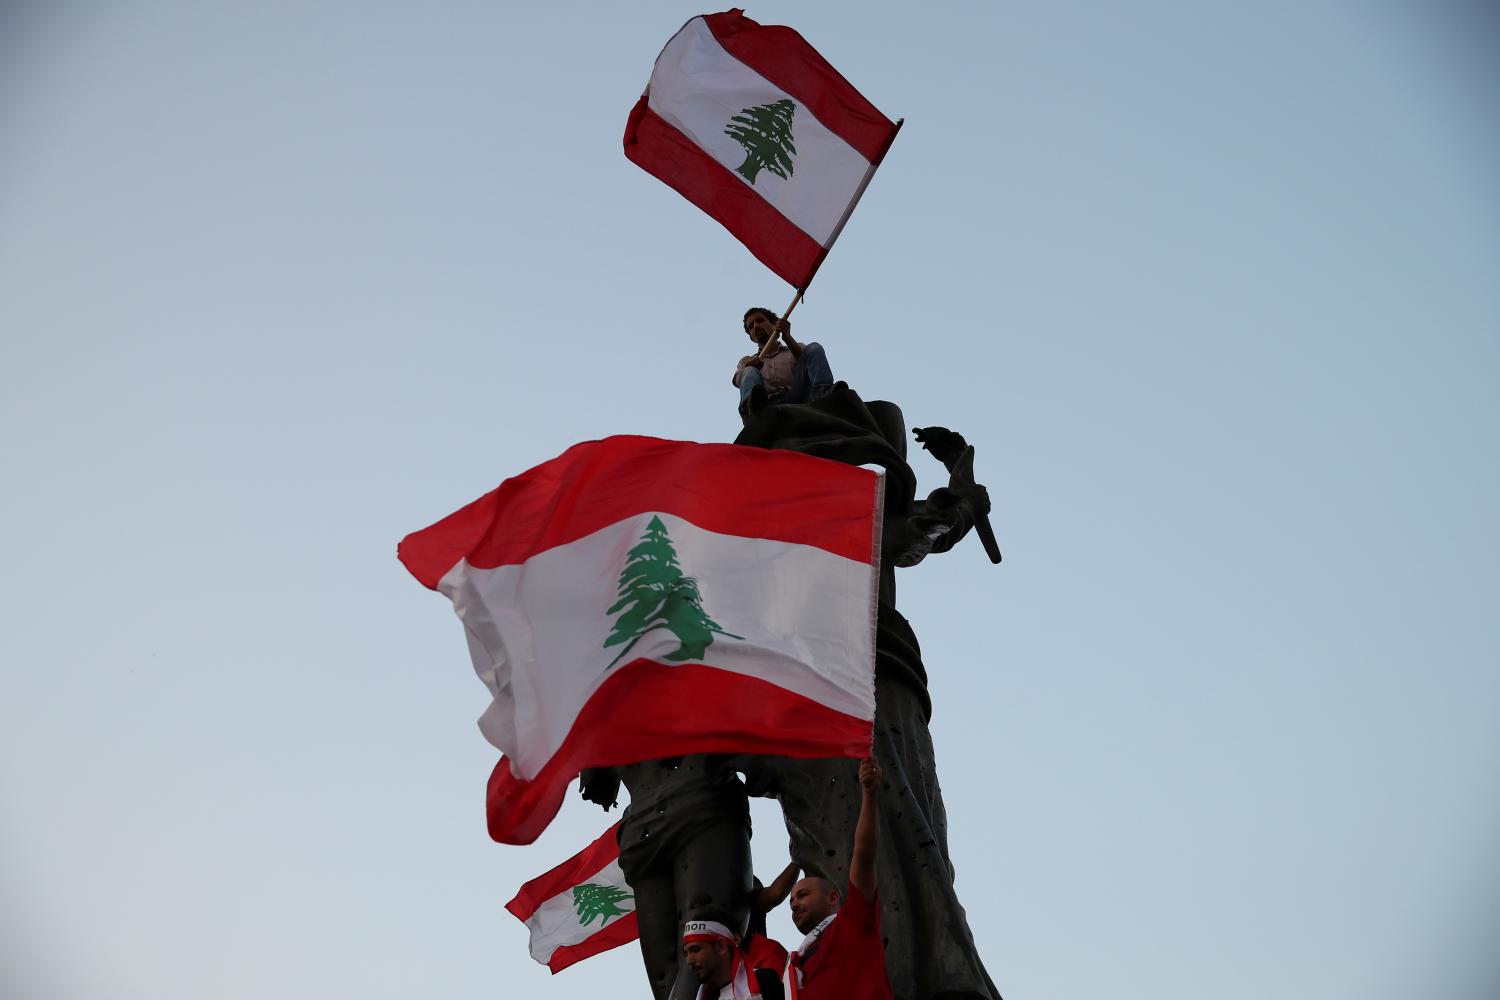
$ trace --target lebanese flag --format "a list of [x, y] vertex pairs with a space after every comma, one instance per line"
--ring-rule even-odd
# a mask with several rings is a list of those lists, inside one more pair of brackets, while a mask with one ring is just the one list
[[871, 739], [881, 486], [877, 472], [789, 451], [622, 436], [579, 444], [400, 543], [397, 555], [418, 580], [450, 597], [465, 628], [473, 664], [493, 697], [479, 724], [482, 732], [504, 754], [491, 775], [486, 800], [490, 836], [503, 843], [530, 844], [556, 815], [570, 782], [583, 769], [696, 753], [743, 752], [807, 758], [868, 755]]
[[548, 966], [554, 974], [579, 961], [639, 938], [633, 891], [625, 880], [618, 862], [617, 822], [583, 851], [544, 874], [525, 883], [506, 906], [530, 931], [529, 953], [538, 962]]
[[629, 116], [624, 138], [625, 155], [721, 223], [772, 271], [799, 289], [805, 289], [837, 237], [900, 127], [883, 115], [794, 30], [781, 26], [763, 26], [734, 10], [691, 18], [660, 52], [645, 92]]

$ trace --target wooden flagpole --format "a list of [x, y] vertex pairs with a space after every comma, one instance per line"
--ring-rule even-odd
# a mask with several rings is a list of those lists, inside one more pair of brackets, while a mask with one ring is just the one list
[[[904, 117], [896, 121], [894, 127], [881, 150], [861, 181], [854, 195], [831, 235], [828, 242], [815, 262], [806, 280], [798, 290], [792, 301], [777, 322], [788, 317], [802, 299], [806, 289], [822, 264], [866, 190], [874, 174], [904, 123]], [[779, 340], [779, 336], [773, 336], [763, 345], [759, 356], [763, 358], [771, 344]]]
[[[782, 315], [778, 318], [777, 323], [787, 318], [803, 298], [805, 287], [798, 289], [792, 301]], [[766, 357], [766, 352], [772, 345], [780, 340], [780, 335], [775, 332], [773, 323], [773, 333], [762, 346], [758, 356], [763, 359]]]

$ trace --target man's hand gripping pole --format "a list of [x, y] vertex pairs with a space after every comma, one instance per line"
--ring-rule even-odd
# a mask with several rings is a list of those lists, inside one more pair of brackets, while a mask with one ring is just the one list
[[[805, 289], [798, 289], [789, 306], [777, 320], [773, 327], [789, 317], [791, 313], [802, 299]], [[761, 347], [758, 358], [764, 359], [772, 346], [780, 340], [779, 331], [772, 334]]]

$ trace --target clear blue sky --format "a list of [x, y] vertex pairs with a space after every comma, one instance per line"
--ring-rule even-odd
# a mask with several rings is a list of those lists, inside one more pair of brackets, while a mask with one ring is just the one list
[[[794, 321], [863, 395], [898, 400], [911, 423], [958, 427], [976, 444], [1006, 562], [992, 568], [974, 544], [904, 574], [901, 603], [925, 644], [959, 887], [989, 967], [1008, 1000], [1411, 1000], [1488, 1000], [1500, 994], [1500, 587], [1500, 393], [1500, 11], [1483, 3], [1223, 2], [1118, 5], [766, 3], [749, 16], [795, 26], [904, 130]], [[0, 995], [31, 1000], [616, 997], [641, 973], [624, 948], [551, 978], [527, 957], [524, 928], [501, 909], [516, 887], [597, 836], [608, 819], [576, 800], [535, 846], [503, 849], [485, 838], [481, 790], [495, 757], [474, 724], [486, 701], [447, 603], [409, 578], [393, 556], [397, 539], [577, 441], [622, 431], [713, 442], [736, 433], [731, 373], [746, 305], [784, 306], [791, 293], [707, 218], [621, 156], [622, 126], [662, 43], [697, 8], [678, 4], [222, 4], [168, 0], [109, 5], [12, 1], [0, 9], [0, 513], [0, 671]], [[757, 870], [773, 873], [786, 857], [774, 804], [756, 810]], [[939, 484], [936, 463], [916, 457], [925, 488]]]

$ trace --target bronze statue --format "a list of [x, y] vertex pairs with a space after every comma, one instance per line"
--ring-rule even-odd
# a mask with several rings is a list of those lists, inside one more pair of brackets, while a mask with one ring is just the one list
[[[794, 450], [855, 465], [878, 465], [886, 472], [876, 649], [875, 755], [886, 773], [880, 796], [882, 829], [878, 865], [887, 968], [896, 999], [907, 1000], [968, 997], [995, 1000], [1001, 998], [979, 957], [954, 885], [954, 871], [948, 856], [946, 819], [928, 726], [932, 711], [917, 636], [895, 606], [895, 567], [914, 565], [928, 554], [950, 550], [989, 509], [988, 492], [972, 478], [973, 451], [960, 436], [941, 428], [923, 428], [918, 439], [950, 468], [950, 484], [917, 501], [915, 475], [907, 463], [904, 421], [899, 407], [885, 401], [866, 402], [840, 382], [826, 396], [803, 405], [766, 408], [755, 414], [737, 438], [736, 444]], [[860, 799], [856, 761], [738, 757], [751, 794], [775, 796], [783, 807], [793, 863], [842, 885], [847, 881], [852, 839]]]
[[[895, 607], [895, 568], [915, 565], [929, 554], [950, 550], [977, 524], [987, 529], [988, 494], [973, 478], [973, 452], [960, 435], [942, 428], [918, 428], [917, 439], [950, 470], [949, 484], [917, 500], [915, 475], [907, 463], [902, 411], [889, 401], [866, 401], [842, 382], [807, 404], [767, 407], [753, 413], [735, 444], [798, 451], [855, 465], [877, 465], [885, 470], [879, 597], [877, 609], [875, 755], [885, 773], [879, 796], [881, 827], [877, 868], [887, 969], [896, 1000], [1001, 999], [983, 966], [957, 896], [947, 849], [946, 819], [928, 726], [931, 712], [920, 648], [910, 625]], [[688, 920], [714, 920], [743, 935], [758, 914], [757, 895], [786, 898], [752, 883], [748, 794], [775, 797], [782, 805], [793, 864], [778, 882], [788, 882], [794, 867], [845, 885], [861, 797], [856, 760], [713, 755], [695, 755], [585, 771], [580, 782], [584, 798], [610, 809], [623, 782], [631, 796], [619, 830], [621, 868], [636, 895], [641, 950], [655, 1000], [692, 1000], [698, 987], [679, 956], [682, 927]], [[999, 562], [992, 534], [984, 530], [986, 550]]]

